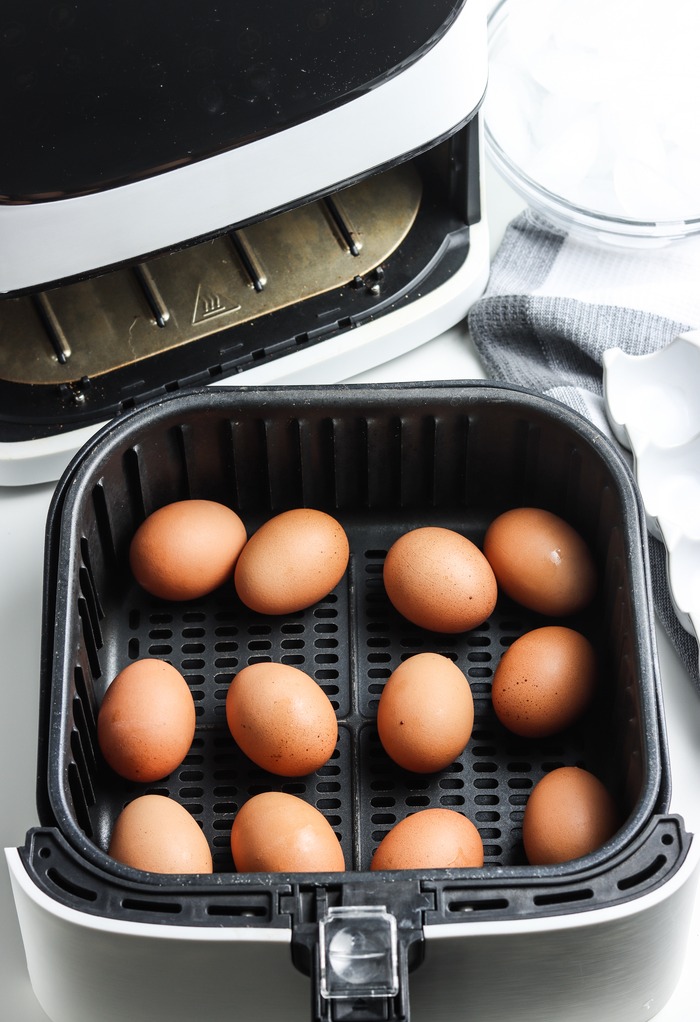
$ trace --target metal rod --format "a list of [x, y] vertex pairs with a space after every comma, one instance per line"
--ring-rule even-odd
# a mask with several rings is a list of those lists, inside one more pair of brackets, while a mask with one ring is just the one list
[[66, 364], [71, 355], [71, 347], [55, 312], [46, 294], [41, 292], [33, 296], [40, 316], [48, 335], [57, 359], [60, 364]]
[[324, 200], [325, 205], [346, 246], [353, 256], [359, 256], [362, 246], [362, 241], [348, 214], [344, 205], [338, 196], [333, 197], [327, 196]]
[[156, 322], [159, 327], [163, 328], [170, 319], [170, 312], [161, 294], [157, 284], [149, 268], [146, 264], [135, 264], [134, 271], [137, 279], [143, 291], [155, 318]]
[[242, 230], [229, 232], [229, 237], [240, 260], [256, 292], [261, 292], [268, 283], [267, 276], [254, 249], [244, 234]]

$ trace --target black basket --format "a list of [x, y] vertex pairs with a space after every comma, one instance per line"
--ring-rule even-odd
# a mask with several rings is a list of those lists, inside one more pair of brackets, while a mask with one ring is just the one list
[[[35, 881], [54, 898], [86, 912], [168, 924], [294, 927], [300, 967], [307, 968], [308, 933], [326, 904], [390, 904], [416, 935], [422, 922], [580, 911], [633, 897], [665, 881], [683, 859], [688, 841], [680, 821], [668, 816], [669, 776], [659, 692], [643, 510], [633, 479], [623, 459], [595, 428], [564, 406], [526, 391], [484, 383], [205, 389], [167, 398], [124, 416], [97, 435], [73, 462], [58, 487], [48, 521], [38, 796], [41, 827], [30, 833], [22, 856]], [[546, 508], [566, 518], [590, 544], [602, 579], [600, 597], [588, 612], [566, 621], [592, 638], [604, 669], [597, 700], [580, 724], [548, 740], [518, 739], [499, 725], [490, 702], [491, 680], [501, 653], [529, 628], [552, 622], [502, 597], [485, 625], [454, 637], [414, 628], [393, 610], [383, 589], [381, 563], [391, 542], [409, 528], [430, 524], [454, 528], [480, 544], [489, 521], [506, 508], [528, 505]], [[347, 575], [327, 598], [305, 611], [280, 619], [254, 614], [240, 604], [231, 585], [190, 604], [165, 603], [139, 590], [128, 570], [128, 545], [140, 521], [159, 506], [188, 496], [222, 501], [238, 510], [250, 532], [273, 513], [302, 505], [324, 509], [339, 519], [350, 537], [351, 559]], [[278, 660], [307, 670], [326, 691], [338, 714], [339, 742], [328, 764], [308, 777], [287, 780], [260, 771], [237, 750], [226, 725], [224, 696], [235, 671], [256, 660]], [[177, 771], [154, 786], [121, 781], [102, 761], [96, 741], [96, 715], [102, 694], [120, 668], [142, 656], [164, 657], [184, 673], [194, 695], [198, 725], [190, 753]], [[474, 733], [464, 753], [448, 770], [419, 777], [393, 766], [378, 743], [375, 720], [381, 687], [401, 659], [420, 651], [437, 651], [455, 660], [470, 680], [475, 702]], [[331, 875], [236, 874], [228, 840], [236, 811], [249, 796], [265, 789], [290, 791], [315, 805], [330, 821], [344, 850], [348, 871]], [[589, 768], [606, 783], [624, 810], [625, 824], [608, 844], [585, 858], [557, 866], [530, 867], [522, 853], [521, 824], [528, 793], [546, 770], [569, 763]], [[112, 824], [125, 802], [146, 791], [162, 792], [182, 803], [200, 823], [213, 849], [213, 876], [159, 877], [118, 864], [106, 854]], [[444, 806], [464, 812], [478, 827], [486, 850], [484, 868], [391, 874], [369, 873], [371, 854], [392, 825], [412, 811]]]

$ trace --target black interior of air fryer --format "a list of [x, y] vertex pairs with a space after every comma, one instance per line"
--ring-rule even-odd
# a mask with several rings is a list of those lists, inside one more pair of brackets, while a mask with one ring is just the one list
[[[394, 823], [416, 810], [437, 806], [458, 810], [474, 821], [484, 841], [485, 867], [467, 872], [476, 886], [498, 875], [520, 884], [545, 876], [562, 877], [601, 865], [639, 835], [654, 814], [667, 810], [667, 768], [659, 713], [641, 511], [630, 474], [598, 433], [563, 406], [520, 390], [479, 383], [325, 388], [207, 389], [168, 399], [126, 416], [92, 441], [63, 479], [49, 519], [39, 800], [42, 825], [51, 827], [94, 868], [156, 887], [153, 876], [117, 864], [106, 855], [112, 824], [124, 804], [144, 791], [164, 793], [185, 805], [210, 840], [216, 874], [234, 873], [228, 835], [236, 812], [249, 796], [264, 790], [286, 790], [312, 803], [327, 817], [341, 842], [349, 872], [366, 877], [373, 851]], [[392, 541], [410, 528], [435, 523], [458, 530], [480, 544], [489, 521], [508, 507], [534, 505], [559, 513], [581, 532], [594, 553], [601, 577], [600, 593], [588, 612], [564, 622], [588, 634], [599, 652], [602, 669], [596, 702], [578, 725], [548, 740], [519, 739], [499, 725], [490, 703], [491, 680], [503, 650], [527, 629], [551, 622], [500, 595], [495, 612], [482, 626], [456, 636], [431, 633], [409, 624], [390, 606], [382, 582], [382, 561]], [[324, 509], [342, 521], [350, 539], [351, 559], [347, 575], [330, 595], [305, 611], [277, 619], [244, 609], [230, 584], [192, 603], [167, 603], [143, 593], [130, 576], [127, 553], [132, 534], [145, 516], [163, 504], [190, 496], [223, 501], [239, 511], [250, 533], [272, 514], [301, 505]], [[287, 780], [260, 770], [237, 749], [225, 722], [225, 697], [231, 679], [244, 665], [261, 660], [281, 661], [307, 671], [327, 693], [338, 715], [339, 741], [330, 762], [310, 776]], [[125, 664], [143, 656], [166, 658], [186, 676], [195, 700], [198, 729], [190, 752], [178, 770], [155, 785], [138, 785], [119, 778], [102, 762], [95, 736], [96, 713], [107, 686]], [[446, 770], [424, 777], [401, 770], [388, 759], [377, 738], [375, 717], [382, 686], [401, 660], [419, 651], [436, 651], [453, 659], [468, 677], [476, 703], [473, 734], [464, 753]], [[528, 794], [546, 771], [565, 763], [583, 766], [597, 774], [616, 795], [625, 824], [607, 847], [571, 865], [531, 869], [524, 858], [520, 828]], [[182, 879], [205, 892], [217, 877]]]

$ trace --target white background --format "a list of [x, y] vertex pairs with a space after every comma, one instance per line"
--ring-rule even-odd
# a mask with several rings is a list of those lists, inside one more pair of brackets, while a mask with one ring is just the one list
[[[0, 774], [3, 786], [0, 817], [0, 847], [23, 845], [27, 829], [38, 823], [35, 805], [35, 777], [44, 528], [52, 485], [0, 490], [0, 635], [2, 704], [0, 708]], [[663, 634], [659, 633], [660, 658], [672, 765], [673, 791], [671, 810], [683, 815], [688, 831], [700, 833], [700, 699]], [[8, 1022], [46, 1022], [46, 1016], [35, 999], [29, 981], [4, 858], [0, 870], [0, 1016]], [[392, 363], [362, 375], [362, 380], [402, 380], [482, 377], [482, 371], [473, 354], [465, 328], [459, 327]], [[684, 969], [674, 996], [656, 1017], [659, 1022], [692, 1022], [700, 1018], [700, 985], [697, 978], [700, 959], [700, 898], [692, 920]], [[497, 247], [506, 224], [523, 205], [487, 167], [487, 206], [492, 232], [492, 253]]]

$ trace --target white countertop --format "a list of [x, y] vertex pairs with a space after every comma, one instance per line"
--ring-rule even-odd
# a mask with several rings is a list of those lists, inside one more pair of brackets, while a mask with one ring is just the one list
[[[38, 822], [35, 804], [35, 784], [44, 528], [53, 485], [0, 489], [0, 647], [3, 653], [2, 669], [4, 702], [0, 720], [3, 787], [0, 838], [1, 847], [23, 846], [27, 830]], [[700, 834], [700, 698], [663, 633], [659, 629], [658, 640], [672, 768], [673, 792], [671, 810], [683, 816], [688, 831]], [[0, 867], [0, 998], [2, 1018], [8, 1022], [46, 1022], [47, 1017], [37, 1003], [30, 985], [7, 870]], [[355, 379], [376, 381], [483, 377], [482, 371], [474, 355], [465, 330], [457, 327], [406, 356]], [[684, 968], [675, 994], [656, 1017], [659, 1022], [692, 1022], [700, 1017], [700, 985], [697, 978], [697, 964], [700, 960], [700, 894], [691, 924]], [[506, 224], [523, 205], [490, 170], [486, 172], [487, 204], [492, 233], [492, 252], [496, 248]]]

